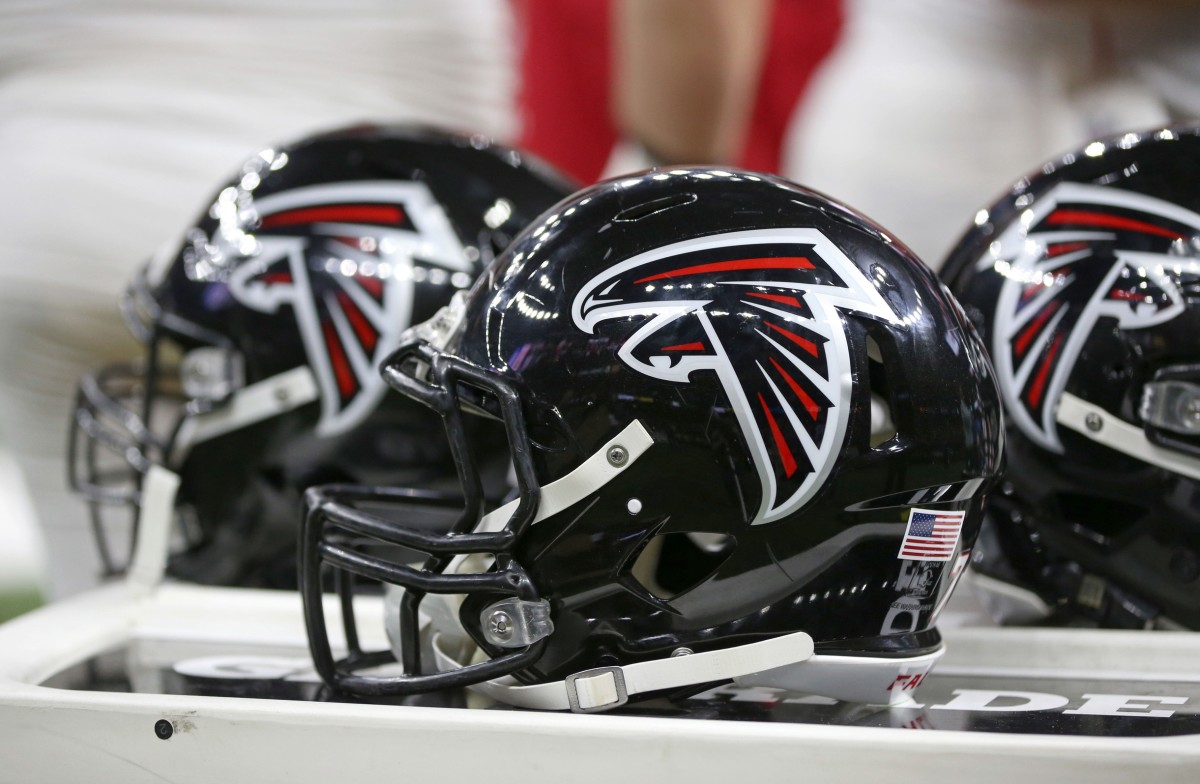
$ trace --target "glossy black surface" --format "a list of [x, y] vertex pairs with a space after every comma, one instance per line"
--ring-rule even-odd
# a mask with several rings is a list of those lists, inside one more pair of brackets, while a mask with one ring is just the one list
[[[1002, 385], [1009, 383], [1007, 421], [1009, 452], [1004, 493], [992, 495], [987, 533], [978, 551], [977, 568], [994, 577], [1033, 589], [1066, 620], [1086, 619], [1105, 626], [1140, 627], [1166, 620], [1200, 628], [1200, 487], [1195, 480], [1112, 449], [1058, 424], [1049, 428], [1060, 440], [1061, 449], [1015, 422], [1014, 404], [1053, 418], [1056, 408], [1055, 377], [1065, 373], [1062, 389], [1140, 430], [1154, 444], [1184, 457], [1197, 455], [1200, 438], [1161, 431], [1143, 421], [1139, 411], [1146, 382], [1165, 377], [1200, 382], [1200, 270], [1196, 243], [1200, 228], [1200, 129], [1181, 127], [1104, 139], [1056, 160], [1015, 183], [1005, 196], [980, 214], [948, 258], [942, 274], [993, 352], [1009, 352], [1015, 363], [1030, 355], [1038, 370], [1023, 387], [997, 372]], [[1033, 326], [1006, 342], [1002, 296], [1014, 275], [1008, 235], [1032, 249], [1030, 260], [1049, 275], [1029, 282], [1021, 297], [1050, 314], [1042, 334]], [[1096, 190], [1054, 204], [1053, 212], [1042, 214], [1064, 185], [1090, 186]], [[1036, 407], [1028, 402], [1039, 375], [1045, 379]], [[1053, 232], [1094, 232], [1081, 241]], [[1087, 307], [1105, 307], [1096, 319], [1087, 318]], [[1057, 290], [1043, 307], [1043, 290]]]
[[[573, 187], [541, 161], [483, 138], [418, 127], [363, 125], [309, 137], [259, 152], [214, 193], [165, 265], [151, 261], [122, 304], [132, 330], [146, 342], [147, 353], [138, 370], [85, 399], [76, 423], [93, 438], [75, 452], [95, 457], [97, 440], [139, 456], [138, 472], [149, 462], [163, 463], [182, 476], [176, 509], [191, 541], [169, 561], [171, 575], [203, 583], [275, 587], [296, 586], [296, 513], [304, 488], [318, 482], [430, 482], [455, 475], [447, 449], [433, 434], [441, 431], [437, 417], [396, 395], [382, 395], [382, 384], [369, 365], [391, 350], [400, 331], [443, 307], [526, 224]], [[185, 453], [175, 447], [175, 426], [190, 416], [230, 405], [230, 395], [198, 400], [182, 394], [175, 364], [181, 351], [221, 346], [244, 387], [308, 365], [319, 385], [319, 400], [198, 444]], [[120, 493], [103, 492], [104, 475], [73, 460], [75, 483], [95, 501], [121, 501]], [[119, 412], [121, 421], [102, 434], [94, 425], [102, 409]], [[362, 370], [353, 365], [353, 349], [367, 358]], [[372, 317], [375, 309], [393, 319], [385, 324]], [[136, 490], [123, 498], [137, 502]]]
[[[427, 402], [451, 422], [463, 402], [502, 415], [494, 403], [511, 388], [521, 401], [521, 427], [505, 416], [519, 475], [527, 461], [539, 486], [560, 479], [637, 419], [655, 439], [648, 452], [600, 491], [533, 525], [519, 512], [511, 526], [513, 542], [497, 552], [521, 564], [540, 596], [550, 599], [555, 627], [535, 665], [515, 674], [524, 680], [558, 679], [587, 668], [663, 657], [679, 646], [704, 651], [804, 629], [824, 653], [914, 654], [938, 644], [933, 611], [951, 588], [951, 561], [901, 561], [898, 552], [912, 506], [967, 513], [956, 552], [970, 549], [978, 530], [982, 494], [999, 473], [1003, 446], [996, 389], [981, 345], [957, 306], [922, 263], [865, 218], [821, 196], [779, 179], [740, 171], [683, 169], [640, 173], [582, 190], [541, 217], [489, 268], [469, 293], [463, 318], [440, 352], [420, 342], [402, 348], [384, 368], [394, 386]], [[499, 596], [471, 594], [459, 614], [465, 629], [494, 656], [479, 630], [479, 612]], [[660, 534], [664, 548], [653, 579], [633, 574], [640, 554]], [[872, 440], [870, 396], [884, 400], [896, 427]], [[632, 268], [624, 262], [676, 243], [720, 236], [715, 247], [686, 245]], [[790, 356], [791, 382], [764, 369], [787, 357], [765, 335], [802, 347]], [[582, 323], [617, 302], [635, 311]], [[684, 534], [723, 535], [709, 551]], [[675, 378], [656, 378], [685, 362], [697, 369]], [[811, 442], [832, 444], [826, 455], [805, 447], [803, 428]], [[445, 371], [458, 364], [476, 378], [451, 378]], [[786, 383], [804, 387], [804, 395], [775, 393]], [[521, 484], [526, 507], [537, 503], [532, 488]], [[678, 315], [674, 320], [653, 321], [660, 307]], [[751, 442], [757, 429], [762, 448], [757, 459]]]

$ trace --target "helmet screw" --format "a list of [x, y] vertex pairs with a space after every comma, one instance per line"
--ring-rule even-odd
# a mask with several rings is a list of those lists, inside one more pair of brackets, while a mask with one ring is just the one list
[[1200, 398], [1193, 396], [1188, 399], [1184, 406], [1184, 416], [1185, 424], [1191, 428], [1195, 428], [1200, 425]]
[[489, 630], [492, 636], [499, 640], [507, 640], [511, 638], [513, 633], [513, 627], [512, 620], [508, 614], [502, 611], [496, 611], [491, 616], [489, 620]]
[[1085, 418], [1085, 425], [1090, 431], [1095, 432], [1099, 431], [1103, 426], [1103, 420], [1097, 413], [1088, 413]]
[[685, 647], [681, 647], [676, 649], [671, 652], [670, 657], [673, 658], [690, 655], [691, 655], [695, 652], [689, 648]]
[[615, 445], [608, 450], [607, 455], [608, 462], [614, 466], [623, 466], [628, 460], [628, 453], [626, 449], [619, 445]]

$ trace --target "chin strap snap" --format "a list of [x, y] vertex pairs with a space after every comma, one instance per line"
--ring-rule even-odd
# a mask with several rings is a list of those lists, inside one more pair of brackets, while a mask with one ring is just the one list
[[[811, 659], [814, 649], [813, 640], [807, 633], [797, 632], [768, 640], [702, 653], [687, 653], [666, 658], [621, 666], [603, 667], [575, 673], [564, 680], [525, 686], [508, 676], [469, 687], [504, 704], [542, 710], [567, 710], [584, 713], [608, 710], [624, 704], [634, 695], [732, 679], [796, 664]], [[444, 671], [463, 667], [449, 652], [442, 634], [435, 632], [432, 642], [438, 668]]]

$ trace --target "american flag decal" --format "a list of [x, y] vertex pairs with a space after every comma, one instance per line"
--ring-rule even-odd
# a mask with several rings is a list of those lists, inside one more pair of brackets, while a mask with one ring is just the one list
[[950, 561], [954, 554], [966, 512], [941, 511], [911, 508], [906, 530], [898, 556], [899, 559], [934, 561]]

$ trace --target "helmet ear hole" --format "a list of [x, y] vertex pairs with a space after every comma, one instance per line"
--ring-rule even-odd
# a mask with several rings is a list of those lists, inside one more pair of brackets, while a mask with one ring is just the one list
[[870, 445], [873, 449], [895, 437], [898, 433], [893, 417], [891, 388], [888, 382], [882, 355], [879, 345], [873, 337], [868, 335], [866, 340], [868, 361], [867, 365], [868, 385], [871, 395], [871, 421]]
[[732, 535], [704, 532], [672, 532], [657, 535], [649, 540], [630, 568], [630, 574], [650, 593], [660, 600], [671, 600], [691, 590], [706, 580], [733, 553], [736, 543]]

